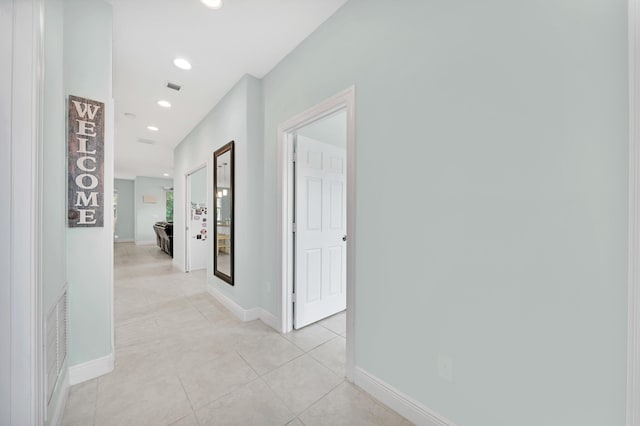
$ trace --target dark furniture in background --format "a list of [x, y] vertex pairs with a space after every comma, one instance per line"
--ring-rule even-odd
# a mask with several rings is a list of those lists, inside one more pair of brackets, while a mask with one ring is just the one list
[[156, 234], [158, 247], [168, 254], [173, 258], [173, 222], [156, 222], [153, 227]]

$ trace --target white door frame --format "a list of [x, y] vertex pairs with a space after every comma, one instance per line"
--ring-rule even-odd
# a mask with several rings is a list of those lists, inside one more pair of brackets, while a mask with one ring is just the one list
[[628, 0], [628, 51], [629, 81], [629, 183], [628, 256], [628, 319], [627, 362], [627, 426], [640, 426], [640, 0]]
[[[0, 184], [0, 193], [10, 202], [0, 208], [0, 227], [3, 237], [0, 243], [2, 296], [2, 311], [0, 330], [0, 359], [3, 384], [0, 388], [0, 423], [19, 424], [40, 425], [44, 423], [46, 410], [44, 379], [42, 289], [42, 233], [43, 225], [42, 194], [43, 110], [44, 66], [43, 18], [44, 6], [42, 0], [10, 1], [0, 4], [1, 23], [9, 39], [0, 44], [0, 54], [7, 59], [9, 66], [0, 71], [3, 81], [0, 87], [0, 97], [3, 101], [0, 119], [3, 155], [0, 162], [3, 172]], [[7, 302], [11, 305], [9, 310], [4, 310]]]
[[278, 173], [279, 183], [278, 187], [281, 240], [281, 280], [279, 304], [280, 320], [280, 331], [285, 334], [293, 329], [292, 293], [293, 287], [293, 258], [294, 254], [292, 218], [293, 210], [293, 183], [295, 178], [293, 168], [293, 134], [301, 128], [342, 110], [347, 111], [347, 277], [346, 282], [347, 300], [346, 329], [346, 366], [347, 378], [352, 381], [355, 362], [355, 319], [356, 299], [355, 276], [355, 244], [356, 240], [355, 205], [356, 187], [355, 174], [355, 86], [347, 89], [280, 124], [278, 128], [279, 153], [278, 158]]
[[[201, 170], [207, 168], [208, 163], [205, 162], [188, 171], [185, 175], [185, 227], [185, 259], [184, 272], [191, 272], [190, 257], [190, 225], [191, 189], [191, 175]], [[175, 202], [175, 196], [174, 199]]]

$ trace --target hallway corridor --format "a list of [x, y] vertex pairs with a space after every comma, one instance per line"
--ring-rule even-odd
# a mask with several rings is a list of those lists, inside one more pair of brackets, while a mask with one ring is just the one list
[[242, 323], [205, 291], [206, 270], [184, 274], [173, 267], [171, 259], [154, 246], [137, 246], [128, 242], [115, 245], [115, 369], [112, 373], [72, 387], [64, 414], [62, 425], [388, 425], [407, 425], [411, 424], [344, 380], [344, 312], [284, 337], [259, 321]]

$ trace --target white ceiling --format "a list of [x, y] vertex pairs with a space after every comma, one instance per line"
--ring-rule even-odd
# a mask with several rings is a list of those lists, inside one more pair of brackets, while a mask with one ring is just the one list
[[[261, 78], [340, 7], [348, 0], [225, 0], [222, 8], [218, 10], [207, 9], [199, 0], [109, 0], [113, 7], [113, 58], [115, 113], [115, 177], [120, 178], [133, 178], [137, 176], [162, 177], [164, 172], [172, 175], [173, 149], [243, 75], [248, 74]], [[188, 71], [180, 70], [172, 64], [176, 57], [186, 57], [194, 67]], [[183, 86], [179, 93], [165, 87], [169, 81]], [[172, 108], [166, 109], [155, 104], [161, 99], [170, 100]], [[138, 142], [140, 138], [156, 141], [152, 146]], [[148, 125], [158, 126], [159, 132], [153, 132], [146, 129]], [[126, 117], [124, 113], [135, 113], [135, 118]]]

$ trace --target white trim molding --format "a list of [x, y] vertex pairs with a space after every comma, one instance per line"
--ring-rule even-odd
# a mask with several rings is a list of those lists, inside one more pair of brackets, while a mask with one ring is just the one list
[[68, 375], [69, 385], [73, 386], [80, 383], [85, 382], [109, 373], [114, 370], [114, 354], [112, 353], [108, 355], [94, 360], [79, 364], [69, 367]]
[[221, 292], [212, 285], [208, 283], [206, 291], [222, 304], [240, 320], [244, 322], [251, 321], [259, 319], [267, 325], [273, 328], [277, 331], [279, 331], [279, 325], [278, 318], [264, 309], [260, 307], [245, 309], [230, 298]]
[[262, 308], [258, 308], [259, 310], [258, 316], [261, 321], [272, 328], [277, 331], [279, 331], [279, 326], [280, 326], [278, 317], [277, 317], [271, 313]]
[[[1, 44], [3, 61], [2, 108], [2, 136], [8, 138], [1, 141], [3, 154], [0, 165], [4, 171], [0, 190], [8, 205], [0, 210], [0, 219], [8, 228], [8, 232], [3, 232], [3, 242], [0, 246], [3, 265], [0, 284], [3, 288], [3, 314], [0, 335], [2, 374], [0, 422], [18, 425], [43, 425], [46, 411], [42, 292], [42, 234], [43, 224], [42, 189], [44, 57], [43, 26], [44, 0], [9, 0], [1, 3], [0, 13], [4, 30]], [[8, 312], [5, 307], [6, 302], [11, 305]]]
[[355, 325], [356, 291], [355, 285], [356, 221], [355, 201], [356, 197], [355, 124], [355, 87], [351, 86], [345, 90], [280, 124], [278, 128], [278, 214], [280, 218], [281, 251], [280, 292], [278, 311], [280, 316], [278, 330], [282, 333], [289, 333], [293, 327], [292, 291], [293, 287], [293, 232], [292, 223], [293, 201], [293, 146], [294, 134], [301, 128], [341, 111], [346, 111], [347, 115], [347, 262], [346, 374], [348, 379], [353, 381], [353, 372], [355, 364]]
[[64, 377], [62, 381], [59, 385], [60, 393], [55, 404], [48, 414], [48, 418], [50, 418], [49, 426], [59, 426], [62, 422], [65, 407], [68, 399], [70, 386], [69, 383], [69, 376], [67, 372]]
[[355, 384], [370, 394], [376, 399], [394, 410], [401, 415], [415, 424], [422, 426], [456, 426], [455, 423], [418, 402], [371, 374], [357, 366], [354, 370], [354, 380]]
[[207, 284], [207, 291], [217, 300], [236, 316], [240, 320], [245, 322], [253, 320], [258, 318], [259, 316], [256, 310], [252, 309], [246, 309], [241, 306], [229, 297], [225, 295], [212, 284]]
[[640, 426], [640, 0], [628, 0], [628, 18], [629, 114], [629, 196], [628, 243], [628, 332], [627, 355], [627, 426]]

